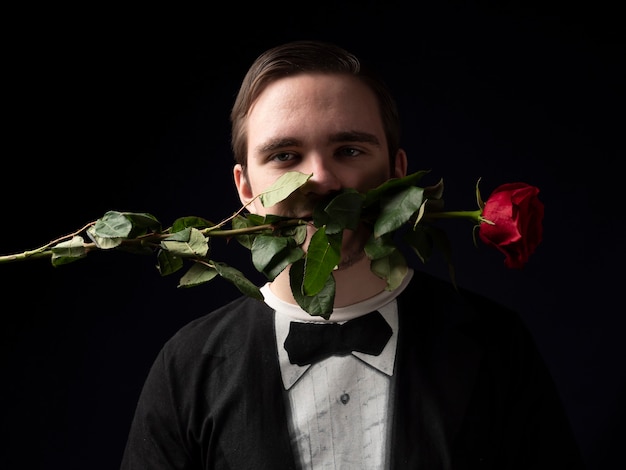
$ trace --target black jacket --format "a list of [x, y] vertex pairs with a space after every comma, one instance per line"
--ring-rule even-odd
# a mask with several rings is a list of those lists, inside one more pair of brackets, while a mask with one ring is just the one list
[[[495, 469], [580, 469], [584, 468], [556, 389], [527, 329], [516, 314], [485, 298], [466, 292], [456, 292], [448, 283], [417, 272], [398, 300], [400, 325], [392, 394], [394, 398], [393, 436], [390, 448], [393, 469]], [[152, 367], [139, 400], [122, 463], [121, 470], [296, 469], [288, 432], [286, 405], [275, 343], [273, 310], [258, 300], [242, 297], [188, 324], [167, 342]]]

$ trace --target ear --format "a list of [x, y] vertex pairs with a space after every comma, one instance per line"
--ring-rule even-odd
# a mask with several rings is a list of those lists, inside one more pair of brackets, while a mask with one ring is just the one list
[[249, 183], [244, 169], [241, 164], [236, 164], [233, 169], [233, 176], [234, 180], [240, 200], [243, 205], [247, 205], [253, 198], [253, 194], [252, 189]]
[[399, 149], [396, 154], [395, 159], [394, 173], [393, 177], [400, 178], [406, 176], [408, 167], [408, 159], [406, 153], [403, 149]]

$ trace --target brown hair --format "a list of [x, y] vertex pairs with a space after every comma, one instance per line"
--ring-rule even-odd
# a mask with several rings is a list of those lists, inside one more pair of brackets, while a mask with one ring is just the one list
[[371, 70], [367, 68], [356, 56], [340, 47], [326, 42], [305, 40], [292, 42], [277, 46], [266, 51], [259, 56], [250, 67], [243, 80], [231, 112], [231, 145], [236, 163], [246, 167], [247, 151], [246, 118], [251, 106], [270, 83], [287, 76], [302, 73], [348, 74], [356, 77], [368, 86], [374, 93], [378, 101], [380, 114], [387, 139], [390, 163], [393, 167], [395, 156], [400, 146], [400, 123], [396, 103], [385, 83]]

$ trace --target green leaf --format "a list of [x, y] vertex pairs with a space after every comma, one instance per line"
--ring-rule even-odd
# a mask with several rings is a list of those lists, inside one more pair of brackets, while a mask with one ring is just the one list
[[250, 227], [254, 225], [250, 219], [250, 217], [246, 217], [240, 214], [236, 215], [235, 215], [231, 221], [232, 228], [235, 229], [245, 228]]
[[272, 214], [268, 214], [263, 217], [262, 222], [264, 224], [268, 224], [277, 225], [285, 221], [290, 220], [293, 218]]
[[[238, 215], [232, 219], [231, 223], [233, 230], [253, 228], [260, 225], [272, 225], [271, 228], [260, 230], [250, 233], [235, 235], [235, 239], [242, 245], [248, 249], [252, 249], [255, 238], [260, 235], [290, 237], [294, 239], [298, 245], [302, 244], [306, 238], [306, 224], [293, 225], [293, 218], [289, 218], [281, 216], [269, 215], [262, 217], [255, 214], [249, 214], [246, 217]], [[291, 224], [282, 224], [288, 220]]]
[[379, 277], [386, 280], [387, 282], [386, 290], [391, 291], [397, 288], [402, 282], [408, 271], [406, 260], [403, 255], [399, 250], [395, 250], [385, 257], [374, 260], [371, 263], [371, 270]]
[[180, 278], [178, 287], [182, 287], [184, 288], [196, 286], [210, 281], [218, 275], [218, 271], [214, 268], [201, 263], [194, 263], [186, 273]]
[[374, 236], [378, 237], [395, 230], [405, 224], [420, 207], [423, 201], [423, 188], [411, 186], [381, 200], [381, 213], [374, 226]]
[[283, 236], [288, 236], [292, 238], [296, 245], [302, 245], [306, 239], [307, 233], [307, 225], [299, 225], [294, 227], [281, 228], [279, 233]]
[[307, 182], [313, 174], [306, 174], [292, 171], [283, 174], [267, 189], [260, 194], [259, 197], [264, 207], [272, 206], [282, 201]]
[[96, 244], [97, 248], [104, 250], [112, 249], [119, 247], [126, 238], [124, 237], [116, 238], [100, 237], [96, 235], [95, 226], [90, 226], [86, 231], [86, 233], [91, 240]]
[[246, 221], [246, 226], [255, 226], [262, 225], [266, 224], [266, 220], [265, 217], [260, 215], [250, 213], [245, 216], [246, 217], [241, 216], [237, 216], [237, 218], [241, 217], [242, 218]]
[[170, 235], [165, 239], [163, 240], [167, 241], [184, 242], [188, 242], [190, 238], [192, 228], [190, 227], [184, 229], [180, 231], [175, 232]]
[[430, 172], [429, 170], [423, 170], [413, 173], [401, 178], [395, 178], [388, 180], [377, 187], [366, 192], [365, 195], [364, 207], [367, 207], [378, 202], [386, 193], [393, 192], [398, 188], [414, 186], [422, 177]]
[[[237, 215], [232, 219], [231, 223], [232, 229], [239, 229], [252, 227], [261, 224], [259, 223], [255, 223], [251, 216], [245, 217], [241, 215]], [[248, 249], [251, 249], [253, 244], [254, 240], [258, 234], [256, 233], [246, 234], [236, 235], [235, 238], [241, 245]]]
[[324, 287], [327, 279], [340, 261], [341, 239], [341, 232], [338, 237], [328, 236], [325, 231], [325, 227], [321, 227], [312, 236], [306, 255], [303, 289], [303, 293], [308, 296], [314, 295], [321, 291]]
[[271, 281], [290, 264], [300, 259], [304, 256], [304, 252], [300, 247], [296, 245], [293, 239], [286, 237], [259, 235], [254, 241], [251, 249], [253, 264], [258, 271], [262, 273]]
[[169, 275], [177, 271], [183, 267], [183, 260], [181, 257], [177, 256], [166, 250], [160, 249], [157, 258], [157, 262], [158, 260], [157, 268], [161, 276]]
[[86, 256], [87, 252], [84, 245], [84, 239], [79, 236], [74, 236], [72, 239], [62, 242], [51, 248], [52, 255], [51, 260], [53, 266], [59, 266], [73, 262]]
[[154, 232], [160, 232], [161, 228], [161, 224], [156, 217], [148, 213], [141, 213], [123, 212], [123, 215], [129, 219], [133, 225], [135, 227], [144, 229], [148, 229]]
[[429, 232], [429, 226], [424, 226], [420, 224], [413, 229], [406, 232], [403, 237], [403, 241], [413, 250], [423, 263], [426, 263], [430, 258], [432, 256], [434, 243]]
[[178, 232], [186, 228], [191, 227], [199, 229], [213, 227], [215, 224], [203, 218], [194, 216], [187, 216], [176, 219], [172, 225], [171, 230], [172, 233]]
[[130, 233], [133, 227], [131, 220], [122, 213], [115, 211], [107, 211], [103, 217], [97, 220], [93, 227], [93, 232], [97, 238], [126, 238]]
[[272, 262], [276, 255], [288, 247], [288, 241], [286, 238], [263, 235], [258, 235], [254, 241], [251, 250], [253, 264], [259, 272], [263, 272]]
[[397, 249], [395, 242], [394, 242], [392, 234], [386, 234], [380, 237], [370, 236], [364, 248], [366, 254], [370, 260], [375, 260], [387, 256], [392, 252]]
[[320, 316], [328, 320], [333, 310], [334, 300], [336, 287], [334, 277], [331, 275], [327, 277], [323, 288], [315, 296], [308, 296], [303, 293], [305, 262], [303, 258], [294, 263], [289, 270], [291, 290], [295, 300], [302, 309], [313, 316]]
[[209, 250], [209, 241], [197, 228], [189, 227], [173, 234], [167, 238], [161, 241], [161, 247], [175, 255], [183, 257], [206, 257]]
[[442, 229], [433, 225], [424, 225], [420, 224], [412, 230], [405, 233], [404, 238], [405, 243], [414, 251], [424, 264], [431, 258], [435, 247], [439, 250], [448, 266], [449, 276], [452, 283], [456, 288], [455, 273], [454, 266], [452, 260], [452, 247], [446, 232]]
[[485, 203], [482, 198], [481, 195], [480, 191], [479, 186], [481, 179], [480, 177], [477, 181], [475, 189], [477, 205], [481, 211], [485, 208]]
[[347, 190], [331, 200], [324, 210], [329, 215], [326, 224], [326, 234], [332, 234], [338, 233], [344, 229], [356, 230], [360, 221], [361, 209], [365, 196], [354, 190]]
[[215, 268], [220, 276], [234, 284], [243, 294], [258, 300], [263, 300], [264, 298], [258, 287], [245, 277], [242, 272], [221, 262], [213, 262]]
[[440, 179], [435, 185], [424, 187], [424, 197], [430, 200], [438, 200], [442, 199], [443, 195], [444, 187], [443, 179]]
[[279, 257], [270, 265], [266, 269], [263, 273], [270, 281], [275, 279], [285, 268], [294, 262], [300, 260], [305, 256], [305, 252], [298, 246], [294, 246], [281, 253], [281, 256]]

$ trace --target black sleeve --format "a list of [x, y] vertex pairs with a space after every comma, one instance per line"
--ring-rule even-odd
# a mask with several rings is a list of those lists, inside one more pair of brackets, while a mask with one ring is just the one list
[[[485, 447], [484, 453], [496, 468], [523, 470], [532, 469], [584, 469], [585, 465], [556, 385], [531, 333], [522, 320], [516, 313], [490, 302], [483, 302], [484, 311], [488, 312], [476, 335], [485, 346], [484, 361], [478, 379], [478, 392], [474, 398], [474, 408], [468, 411], [473, 422], [481, 422], [484, 416], [490, 416], [487, 435], [491, 436], [489, 440], [482, 443]], [[465, 436], [469, 443], [473, 442], [471, 436]]]
[[499, 384], [509, 388], [506, 398], [502, 398], [509, 412], [503, 414], [499, 437], [494, 435], [494, 439], [501, 439], [502, 461], [508, 461], [507, 468], [524, 469], [584, 469], [585, 466], [559, 393], [548, 368], [531, 334], [519, 319], [516, 328], [512, 329], [509, 339], [510, 349], [502, 348], [503, 354], [510, 354], [509, 361], [510, 373], [509, 380]]
[[121, 470], [185, 470], [199, 467], [192, 460], [191, 452], [185, 440], [184, 432], [179, 413], [179, 408], [174, 401], [174, 395], [170, 383], [166, 366], [165, 352], [162, 350], [153, 364], [146, 380], [138, 401], [122, 461]]

